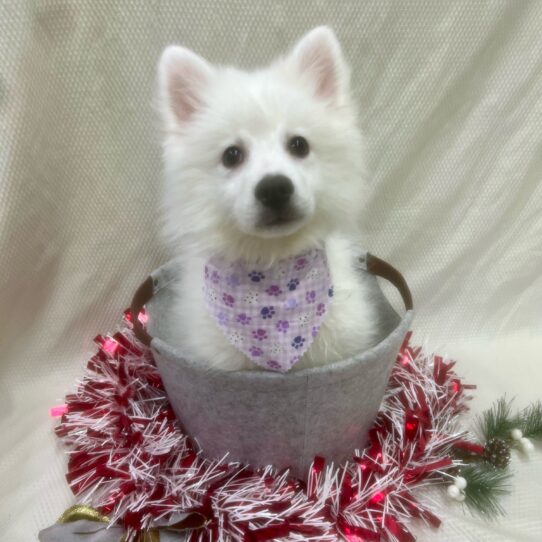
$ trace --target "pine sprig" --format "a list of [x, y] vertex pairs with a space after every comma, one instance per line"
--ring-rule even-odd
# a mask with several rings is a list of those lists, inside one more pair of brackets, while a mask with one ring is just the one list
[[462, 467], [460, 475], [466, 479], [467, 485], [464, 490], [465, 498], [464, 502], [473, 513], [477, 513], [486, 518], [492, 518], [504, 515], [504, 511], [499, 502], [500, 497], [509, 493], [510, 491], [508, 482], [511, 475], [505, 471], [497, 469], [482, 463], [477, 464], [473, 464]]
[[518, 423], [516, 427], [521, 429], [524, 437], [535, 439], [542, 439], [542, 402], [540, 401], [534, 403], [523, 410], [518, 417]]
[[495, 438], [504, 439], [509, 439], [511, 430], [519, 425], [519, 421], [517, 417], [511, 417], [511, 401], [507, 401], [504, 397], [497, 400], [495, 404], [489, 409], [483, 412], [482, 415], [477, 417], [476, 423], [478, 430], [481, 434], [483, 441], [488, 441]]
[[[459, 448], [455, 450], [454, 455], [463, 462], [459, 474], [467, 483], [465, 487], [459, 487], [463, 492], [465, 504], [472, 513], [476, 513], [488, 519], [504, 515], [504, 511], [499, 502], [500, 497], [510, 492], [509, 485], [510, 473], [506, 472], [510, 458], [510, 448], [515, 445], [527, 453], [532, 445], [529, 439], [542, 439], [542, 400], [532, 404], [519, 413], [512, 414], [512, 402], [503, 397], [497, 400], [492, 407], [476, 418], [476, 429], [483, 444], [483, 454], [470, 453]], [[456, 498], [451, 489], [457, 490], [459, 477], [456, 481], [456, 488], [449, 487], [449, 496]]]

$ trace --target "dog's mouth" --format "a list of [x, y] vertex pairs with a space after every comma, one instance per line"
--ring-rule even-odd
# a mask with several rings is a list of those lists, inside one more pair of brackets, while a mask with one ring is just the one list
[[267, 221], [262, 224], [263, 227], [273, 227], [287, 225], [292, 223], [300, 219], [300, 217], [285, 217], [279, 216], [271, 219]]
[[291, 234], [299, 228], [303, 222], [304, 216], [303, 214], [294, 210], [293, 210], [282, 213], [263, 213], [263, 214], [257, 224], [257, 231], [265, 236], [282, 236]]

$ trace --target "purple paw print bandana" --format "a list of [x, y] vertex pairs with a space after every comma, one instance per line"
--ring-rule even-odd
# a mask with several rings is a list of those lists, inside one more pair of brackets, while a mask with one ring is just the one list
[[325, 251], [316, 249], [305, 253], [280, 260], [271, 268], [252, 267], [241, 261], [229, 262], [219, 257], [210, 258], [204, 269], [204, 295], [209, 312], [229, 341], [233, 345], [255, 363], [267, 369], [286, 373], [306, 352], [315, 338], [324, 319], [333, 296], [333, 291]]

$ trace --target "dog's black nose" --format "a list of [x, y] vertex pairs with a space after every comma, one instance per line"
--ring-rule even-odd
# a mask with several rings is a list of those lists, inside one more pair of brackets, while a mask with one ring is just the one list
[[276, 175], [267, 175], [256, 185], [255, 194], [256, 199], [260, 201], [264, 206], [276, 211], [278, 211], [286, 207], [294, 191], [294, 186], [291, 179], [283, 175], [278, 174]]

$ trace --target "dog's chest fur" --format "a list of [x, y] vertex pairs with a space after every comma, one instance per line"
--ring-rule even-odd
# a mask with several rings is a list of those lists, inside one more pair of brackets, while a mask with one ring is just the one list
[[[326, 253], [334, 289], [334, 299], [318, 334], [308, 351], [292, 370], [324, 365], [347, 358], [373, 345], [376, 340], [376, 327], [377, 317], [375, 308], [370, 298], [370, 290], [357, 262], [361, 250], [342, 238], [332, 238], [326, 244]], [[213, 368], [224, 370], [257, 369], [258, 367], [233, 346], [229, 342], [208, 313], [203, 296], [203, 269], [206, 262], [199, 257], [184, 257], [180, 272], [182, 277], [176, 285], [176, 296], [172, 316], [176, 321], [172, 322], [176, 345], [195, 361]]]

